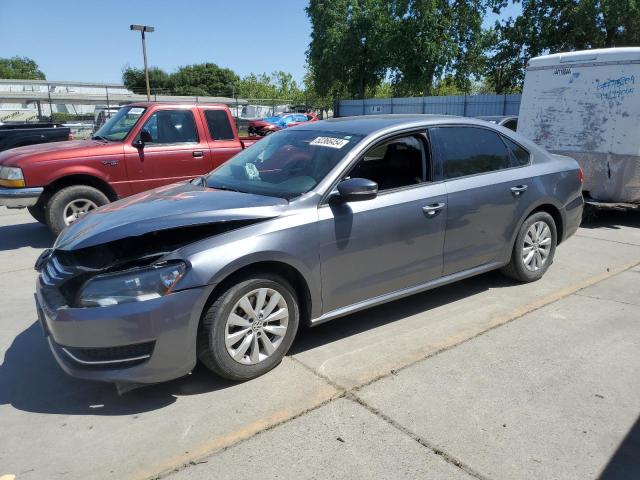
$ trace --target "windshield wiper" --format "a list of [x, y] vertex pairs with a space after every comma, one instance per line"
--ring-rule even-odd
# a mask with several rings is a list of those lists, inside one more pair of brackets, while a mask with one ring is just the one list
[[94, 140], [101, 140], [107, 142], [110, 140], [108, 138], [101, 135], [95, 135], [91, 137]]
[[212, 188], [218, 190], [231, 191], [241, 193], [247, 193], [242, 191], [232, 187], [225, 185], [208, 185], [209, 188]]

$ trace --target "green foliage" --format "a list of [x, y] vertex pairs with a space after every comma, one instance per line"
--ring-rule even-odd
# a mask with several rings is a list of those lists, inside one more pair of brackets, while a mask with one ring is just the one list
[[388, 49], [391, 53], [391, 60], [390, 64], [394, 93], [399, 96], [432, 94], [433, 81], [445, 74], [451, 75], [456, 86], [461, 89], [468, 89], [471, 75], [479, 73], [479, 66], [482, 62], [482, 22], [484, 7], [482, 0], [461, 0], [453, 1], [431, 0], [392, 0], [392, 32]]
[[277, 71], [267, 75], [266, 73], [258, 74], [250, 74], [239, 80], [237, 95], [243, 98], [262, 99], [285, 99], [290, 100], [295, 103], [300, 103], [304, 101], [305, 93], [301, 87], [297, 84], [292, 75], [283, 71]]
[[494, 33], [496, 40], [494, 54], [489, 61], [487, 71], [488, 82], [494, 86], [497, 93], [507, 93], [521, 87], [524, 77], [524, 70], [526, 63], [530, 58], [547, 53], [587, 49], [638, 45], [640, 41], [640, 3], [636, 0], [522, 0], [522, 13], [516, 19], [510, 18], [495, 26]]
[[[144, 73], [144, 69], [139, 69], [128, 66], [123, 69], [122, 80], [125, 86], [130, 90], [139, 94], [146, 94], [146, 86]], [[151, 67], [149, 70], [150, 88], [152, 93], [162, 94], [162, 93], [170, 91], [171, 88], [170, 75], [157, 67]]]
[[95, 119], [92, 114], [76, 114], [65, 112], [53, 112], [52, 114], [51, 121], [54, 123], [64, 123], [74, 121], [91, 120]]
[[391, 29], [388, 3], [377, 0], [311, 0], [306, 10], [311, 22], [312, 28], [311, 40], [307, 54], [313, 77], [313, 88], [320, 95], [336, 98], [346, 94], [358, 98], [364, 98], [366, 91], [377, 87], [385, 77], [389, 63], [389, 54], [388, 49]]
[[[212, 63], [198, 64], [181, 67], [175, 72], [170, 74], [156, 67], [149, 68], [150, 89], [152, 93], [168, 95], [203, 96], [224, 96], [231, 97], [239, 81], [239, 77], [230, 69], [220, 67]], [[123, 69], [122, 78], [123, 82], [128, 89], [140, 94], [146, 93], [144, 70], [128, 66]]]
[[225, 96], [230, 97], [234, 95], [235, 88], [240, 78], [231, 70], [226, 68], [222, 68], [213, 63], [205, 63], [181, 67], [172, 75], [170, 80], [177, 95], [194, 95]]
[[486, 5], [495, 0], [388, 0], [383, 2], [376, 0], [311, 0], [307, 10], [312, 26], [311, 42], [307, 53], [309, 63], [314, 73], [313, 80], [314, 88], [323, 95], [346, 96], [362, 98], [386, 83], [391, 86], [393, 95], [410, 96], [431, 94], [435, 80], [446, 74], [453, 77], [459, 89], [470, 88], [471, 78], [480, 74], [484, 68], [486, 46], [489, 39], [481, 27]]
[[30, 58], [15, 56], [11, 58], [0, 58], [0, 79], [16, 79], [39, 80], [43, 80], [46, 78], [43, 72], [39, 68], [36, 62]]

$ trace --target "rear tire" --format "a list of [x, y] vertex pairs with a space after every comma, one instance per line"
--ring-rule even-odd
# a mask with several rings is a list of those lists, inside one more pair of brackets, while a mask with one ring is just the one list
[[[294, 291], [288, 282], [280, 276], [269, 273], [261, 273], [242, 278], [219, 294], [205, 312], [198, 330], [197, 345], [197, 357], [209, 369], [220, 376], [235, 381], [245, 381], [262, 375], [279, 364], [289, 349], [296, 334], [299, 322], [299, 307]], [[248, 312], [240, 306], [243, 302], [254, 313]]]
[[[71, 223], [89, 211], [109, 203], [107, 196], [98, 189], [84, 185], [76, 185], [63, 188], [52, 195], [47, 204], [45, 211], [45, 219], [47, 225], [54, 235], [59, 235], [62, 230]], [[69, 220], [74, 214], [77, 208], [77, 214], [73, 220]]]
[[509, 264], [501, 269], [502, 273], [509, 277], [522, 282], [532, 282], [542, 278], [553, 261], [557, 240], [557, 231], [555, 222], [552, 216], [546, 212], [541, 211], [533, 214], [524, 221], [517, 235]]

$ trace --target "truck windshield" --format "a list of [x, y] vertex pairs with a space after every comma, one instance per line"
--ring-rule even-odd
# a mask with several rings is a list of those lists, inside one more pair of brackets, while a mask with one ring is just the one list
[[293, 129], [281, 131], [266, 137], [232, 158], [209, 174], [205, 179], [208, 187], [291, 199], [309, 191], [315, 187], [364, 136], [315, 130], [309, 131]]
[[124, 139], [135, 125], [140, 118], [144, 113], [147, 108], [141, 107], [123, 107], [99, 129], [96, 132], [92, 138], [97, 139], [111, 141], [120, 141]]

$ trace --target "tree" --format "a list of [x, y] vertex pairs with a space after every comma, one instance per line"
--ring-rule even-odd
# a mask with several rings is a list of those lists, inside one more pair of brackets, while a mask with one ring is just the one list
[[392, 33], [389, 46], [391, 58], [392, 81], [395, 95], [431, 95], [434, 81], [445, 74], [451, 76], [458, 88], [469, 89], [471, 75], [480, 73], [483, 53], [482, 21], [485, 7], [483, 0], [397, 0], [390, 2], [392, 9]]
[[[144, 71], [143, 69], [139, 69], [129, 66], [128, 66], [123, 69], [122, 76], [122, 81], [127, 88], [135, 93], [142, 94], [146, 94], [146, 85]], [[170, 75], [158, 67], [151, 67], [149, 70], [149, 81], [152, 94], [162, 94], [169, 93], [171, 86]]]
[[346, 96], [362, 98], [389, 79], [394, 95], [429, 95], [435, 81], [445, 75], [452, 76], [459, 88], [470, 88], [471, 78], [483, 72], [487, 39], [481, 27], [486, 5], [493, 5], [495, 0], [312, 0], [306, 10], [312, 25], [311, 42], [307, 53], [313, 76], [314, 87], [321, 95]]
[[252, 73], [239, 80], [237, 95], [243, 98], [258, 99], [284, 99], [296, 102], [303, 102], [305, 93], [289, 73], [282, 71], [274, 71], [269, 75], [265, 73], [257, 74]]
[[240, 80], [238, 76], [231, 70], [227, 68], [222, 68], [213, 63], [204, 63], [180, 67], [176, 72], [171, 75], [171, 82], [175, 94], [180, 95], [192, 95], [225, 96], [230, 97], [235, 94], [235, 90]]
[[[170, 74], [157, 67], [153, 67], [149, 69], [150, 88], [152, 93], [168, 95], [203, 96], [225, 96], [232, 97], [239, 81], [239, 77], [230, 69], [220, 67], [212, 63], [204, 63], [181, 67], [175, 72]], [[144, 74], [144, 70], [128, 66], [123, 69], [122, 80], [126, 87], [136, 93], [142, 94], [146, 93], [146, 86]]]
[[43, 80], [46, 78], [43, 72], [39, 68], [35, 61], [27, 57], [15, 56], [11, 58], [0, 58], [0, 78], [5, 79], [16, 79], [39, 80]]
[[364, 98], [367, 89], [375, 89], [384, 79], [388, 69], [389, 59], [387, 50], [389, 33], [389, 8], [387, 2], [376, 0], [311, 0], [306, 10], [312, 25], [311, 41], [307, 52], [308, 60], [313, 76], [313, 88], [319, 95], [337, 97], [345, 94], [358, 98]]
[[523, 81], [525, 65], [530, 58], [547, 53], [597, 48], [637, 45], [640, 41], [640, 4], [635, 0], [522, 0], [522, 13], [514, 19], [510, 18], [496, 25], [494, 29], [497, 41], [493, 54], [488, 63], [487, 75], [489, 83], [493, 84], [497, 93], [505, 93], [521, 87]]

